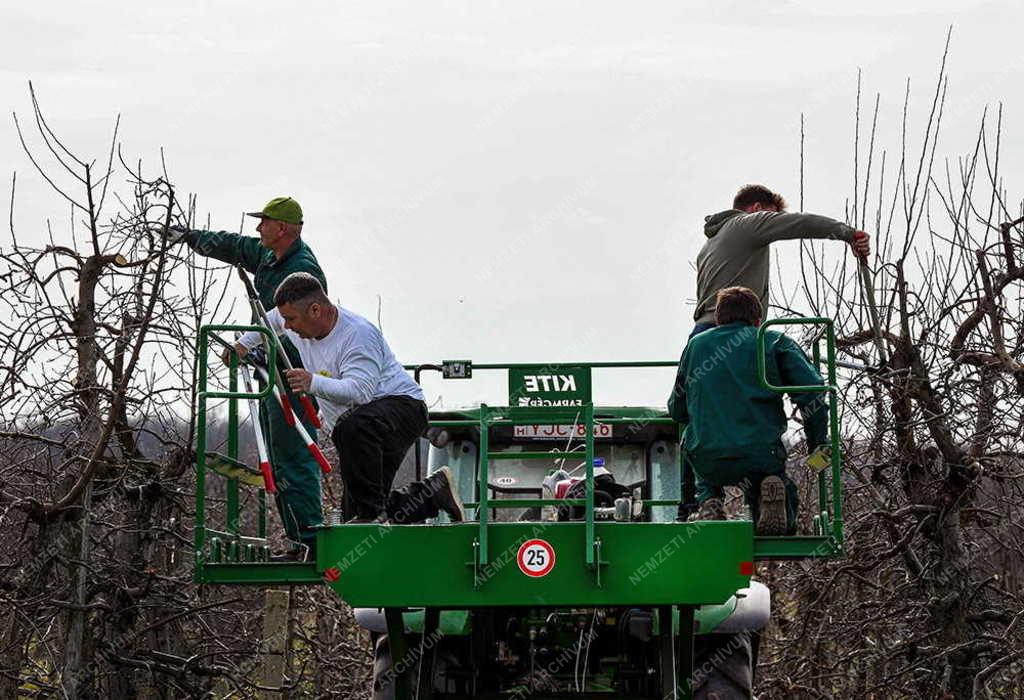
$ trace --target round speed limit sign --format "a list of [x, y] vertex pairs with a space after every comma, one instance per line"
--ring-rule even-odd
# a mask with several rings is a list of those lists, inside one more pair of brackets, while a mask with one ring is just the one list
[[532, 577], [542, 577], [546, 575], [553, 569], [555, 562], [555, 553], [553, 548], [547, 541], [540, 539], [532, 539], [523, 543], [518, 551], [517, 558], [518, 565], [523, 574]]

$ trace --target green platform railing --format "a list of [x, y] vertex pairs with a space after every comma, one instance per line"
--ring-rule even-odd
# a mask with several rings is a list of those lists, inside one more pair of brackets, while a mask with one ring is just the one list
[[[818, 500], [813, 534], [788, 536], [754, 536], [755, 559], [829, 558], [843, 553], [843, 536], [841, 458], [839, 439], [836, 370], [838, 365], [833, 322], [827, 318], [794, 318], [766, 321], [758, 330], [758, 345], [759, 379], [764, 387], [776, 393], [828, 392], [831, 453], [831, 481], [823, 471], [818, 476]], [[769, 384], [765, 375], [765, 329], [781, 325], [824, 325], [828, 352], [823, 362], [818, 342], [812, 346], [812, 361], [827, 368], [826, 384], [803, 387], [775, 387]], [[597, 422], [613, 425], [629, 424], [641, 421], [646, 424], [679, 424], [665, 414], [652, 415], [647, 410], [642, 417], [634, 415], [636, 409], [602, 408]], [[553, 370], [569, 366], [593, 369], [616, 369], [678, 367], [678, 361], [568, 362], [544, 365]], [[466, 418], [431, 419], [430, 426], [456, 428], [475, 427], [480, 429], [482, 437], [486, 432], [481, 426], [481, 416], [471, 409], [465, 412]], [[472, 371], [503, 371], [539, 367], [538, 363], [472, 363]], [[496, 503], [516, 503], [506, 507], [534, 507], [541, 504], [538, 499], [488, 499], [489, 508], [494, 508]], [[406, 369], [414, 372], [417, 379], [423, 370], [441, 371], [443, 365], [406, 365]], [[659, 499], [644, 501], [644, 506], [679, 504], [678, 500]], [[509, 452], [507, 457], [496, 457], [500, 459], [524, 458], [524, 453]], [[537, 459], [557, 457], [554, 452], [538, 453]], [[479, 447], [481, 464], [484, 459], [485, 447], [482, 443]], [[585, 505], [562, 500], [560, 505]], [[534, 421], [551, 424], [554, 420], [538, 419]], [[679, 468], [682, 474], [682, 457], [680, 453]], [[487, 489], [481, 488], [481, 499]], [[492, 453], [487, 461], [496, 459]], [[678, 432], [681, 439], [683, 425]]]
[[[262, 399], [273, 391], [273, 383], [256, 393], [238, 391], [238, 356], [231, 352], [227, 391], [208, 391], [209, 372], [208, 359], [211, 341], [224, 347], [232, 346], [217, 333], [256, 331], [270, 340], [269, 330], [261, 326], [203, 325], [199, 332], [198, 366], [196, 484], [194, 543], [195, 568], [194, 577], [197, 582], [210, 582], [207, 566], [227, 562], [267, 566], [266, 527], [266, 496], [261, 476], [258, 481], [253, 478], [258, 472], [239, 461], [238, 428], [238, 400]], [[217, 399], [228, 399], [227, 455], [208, 453], [208, 402]], [[206, 479], [208, 471], [226, 478], [226, 498], [224, 531], [207, 526], [206, 501]], [[257, 523], [255, 537], [241, 534], [240, 484], [256, 488], [257, 508]], [[272, 382], [276, 356], [275, 343], [267, 342], [268, 366]]]
[[[814, 537], [783, 537], [759, 538], [758, 556], [781, 558], [827, 556], [835, 556], [842, 552], [844, 535], [843, 526], [841, 458], [838, 415], [838, 391], [836, 373], [836, 342], [833, 320], [822, 317], [777, 319], [764, 322], [757, 330], [757, 361], [759, 382], [763, 388], [778, 394], [817, 393], [828, 395], [831, 484], [824, 470], [817, 474], [818, 509], [814, 519], [816, 532]], [[770, 327], [786, 325], [823, 326], [825, 330], [827, 379], [823, 385], [775, 386], [767, 378], [766, 356], [766, 334]], [[812, 347], [812, 360], [821, 365], [820, 335]]]
[[[590, 396], [578, 406], [486, 406], [430, 420], [431, 426], [479, 429], [478, 502], [468, 504], [477, 511], [474, 560], [478, 569], [492, 560], [493, 509], [541, 507], [553, 505], [583, 507], [585, 520], [579, 524], [585, 564], [601, 581], [601, 542], [595, 528], [593, 467], [596, 423], [611, 425], [677, 425], [663, 410], [631, 407], [595, 408]], [[317, 563], [294, 565], [270, 563], [266, 546], [267, 524], [266, 496], [256, 470], [238, 461], [238, 401], [266, 398], [272, 391], [272, 385], [252, 394], [238, 390], [237, 360], [230, 362], [227, 391], [209, 390], [209, 357], [212, 345], [231, 346], [226, 334], [253, 330], [266, 336], [270, 333], [261, 326], [209, 325], [201, 327], [198, 342], [198, 377], [195, 545], [195, 580], [212, 583], [320, 582]], [[834, 326], [829, 318], [768, 320], [758, 331], [758, 363], [760, 380], [765, 388], [778, 393], [816, 392], [828, 395], [831, 454], [831, 469], [819, 473], [813, 535], [778, 537], [754, 537], [754, 559], [837, 557], [843, 549], [842, 489]], [[493, 498], [488, 480], [494, 463], [511, 459], [525, 460], [580, 459], [587, 470], [584, 499]], [[817, 386], [786, 387], [770, 385], [765, 370], [765, 333], [772, 325], [822, 325], [827, 351], [824, 359], [817, 343], [811, 348], [814, 361], [827, 366], [827, 382]], [[494, 428], [532, 424], [585, 425], [583, 434], [575, 436], [584, 442], [584, 451], [495, 450], [492, 436]], [[554, 371], [570, 367], [592, 369], [675, 368], [677, 361], [605, 362], [547, 363], [493, 363], [472, 365], [472, 370], [511, 371], [542, 367]], [[228, 400], [228, 423], [226, 455], [207, 452], [209, 406], [215, 400]], [[225, 478], [224, 524], [208, 523], [207, 474]], [[252, 486], [257, 507], [255, 533], [242, 533], [241, 486]], [[678, 501], [671, 498], [646, 498], [643, 507], [676, 505]], [[441, 365], [406, 366], [418, 376], [423, 369], [442, 370]], [[275, 346], [268, 342], [269, 366], [274, 373]]]
[[[474, 544], [478, 566], [489, 564], [488, 531], [490, 509], [567, 505], [565, 499], [490, 499], [489, 467], [491, 460], [514, 459], [524, 460], [577, 459], [582, 456], [585, 464], [585, 497], [581, 500], [585, 510], [584, 556], [587, 567], [594, 569], [599, 567], [600, 541], [594, 537], [594, 408], [591, 402], [582, 406], [561, 408], [550, 407], [536, 408], [503, 407], [499, 409], [481, 404], [479, 420], [480, 437], [478, 475], [478, 507], [479, 535]], [[569, 451], [536, 452], [522, 451], [490, 451], [490, 429], [499, 425], [529, 425], [538, 423], [553, 425], [584, 425], [584, 453]]]

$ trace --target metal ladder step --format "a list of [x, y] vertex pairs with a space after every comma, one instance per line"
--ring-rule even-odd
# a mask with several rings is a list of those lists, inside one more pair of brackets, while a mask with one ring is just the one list
[[[521, 508], [549, 506], [585, 506], [587, 501], [583, 498], [577, 499], [489, 499], [487, 503], [487, 508]], [[478, 502], [467, 502], [462, 505], [467, 508], [478, 508], [481, 504]]]
[[488, 452], [486, 457], [490, 460], [510, 460], [514, 459], [527, 460], [556, 459], [563, 459], [576, 458], [585, 459], [585, 453], [577, 451], [576, 452], [556, 451], [547, 452], [531, 451], [502, 451], [500, 452]]

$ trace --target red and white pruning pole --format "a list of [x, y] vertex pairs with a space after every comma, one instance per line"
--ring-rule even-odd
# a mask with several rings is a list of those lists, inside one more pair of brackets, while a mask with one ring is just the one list
[[[323, 473], [326, 474], [331, 471], [331, 465], [322, 452], [317, 444], [311, 437], [303, 425], [301, 421], [295, 421], [291, 424], [299, 434], [311, 454], [318, 463]], [[272, 389], [276, 399], [284, 405], [287, 404], [287, 397], [283, 396], [275, 384]], [[261, 367], [257, 366], [256, 369], [261, 379], [265, 382], [269, 382], [269, 378], [266, 370]]]
[[[236, 268], [245, 286], [250, 303], [255, 315], [267, 329], [276, 347], [277, 355], [287, 370], [295, 369], [291, 362], [279, 337], [270, 323], [267, 313], [262, 304], [256, 291], [244, 270], [240, 266]], [[309, 395], [304, 392], [297, 392], [300, 402], [307, 417], [314, 426], [319, 429], [321, 425], [317, 412]], [[287, 393], [280, 384], [282, 393]], [[286, 418], [289, 411], [286, 409]], [[290, 425], [295, 423], [290, 421]]]
[[[258, 402], [254, 399], [247, 399], [247, 403], [255, 434], [260, 465], [260, 470], [262, 474], [266, 491], [272, 494], [277, 493], [277, 487], [275, 482], [266, 444], [259, 420]], [[243, 364], [240, 369], [246, 392], [251, 394], [255, 393], [251, 376], [248, 366]]]
[[276, 384], [274, 390], [274, 395], [280, 405], [286, 424], [293, 427], [299, 424], [296, 420], [290, 403], [288, 400], [280, 374], [275, 375]]

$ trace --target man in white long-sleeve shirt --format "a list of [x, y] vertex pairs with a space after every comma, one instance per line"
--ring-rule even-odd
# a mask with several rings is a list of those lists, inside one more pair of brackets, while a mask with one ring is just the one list
[[[318, 398], [323, 427], [330, 432], [339, 456], [341, 476], [345, 487], [344, 506], [347, 518], [357, 521], [387, 520], [394, 523], [420, 522], [444, 509], [455, 522], [463, 519], [462, 508], [448, 468], [442, 468], [426, 479], [392, 492], [391, 484], [407, 452], [428, 427], [428, 415], [423, 392], [398, 362], [379, 330], [366, 319], [330, 301], [319, 281], [308, 273], [295, 273], [285, 278], [274, 293], [275, 308], [267, 315], [278, 333], [284, 330], [299, 352], [305, 369], [286, 370], [287, 382], [293, 390], [307, 392]], [[239, 343], [249, 349], [259, 342], [259, 335], [246, 335]]]

